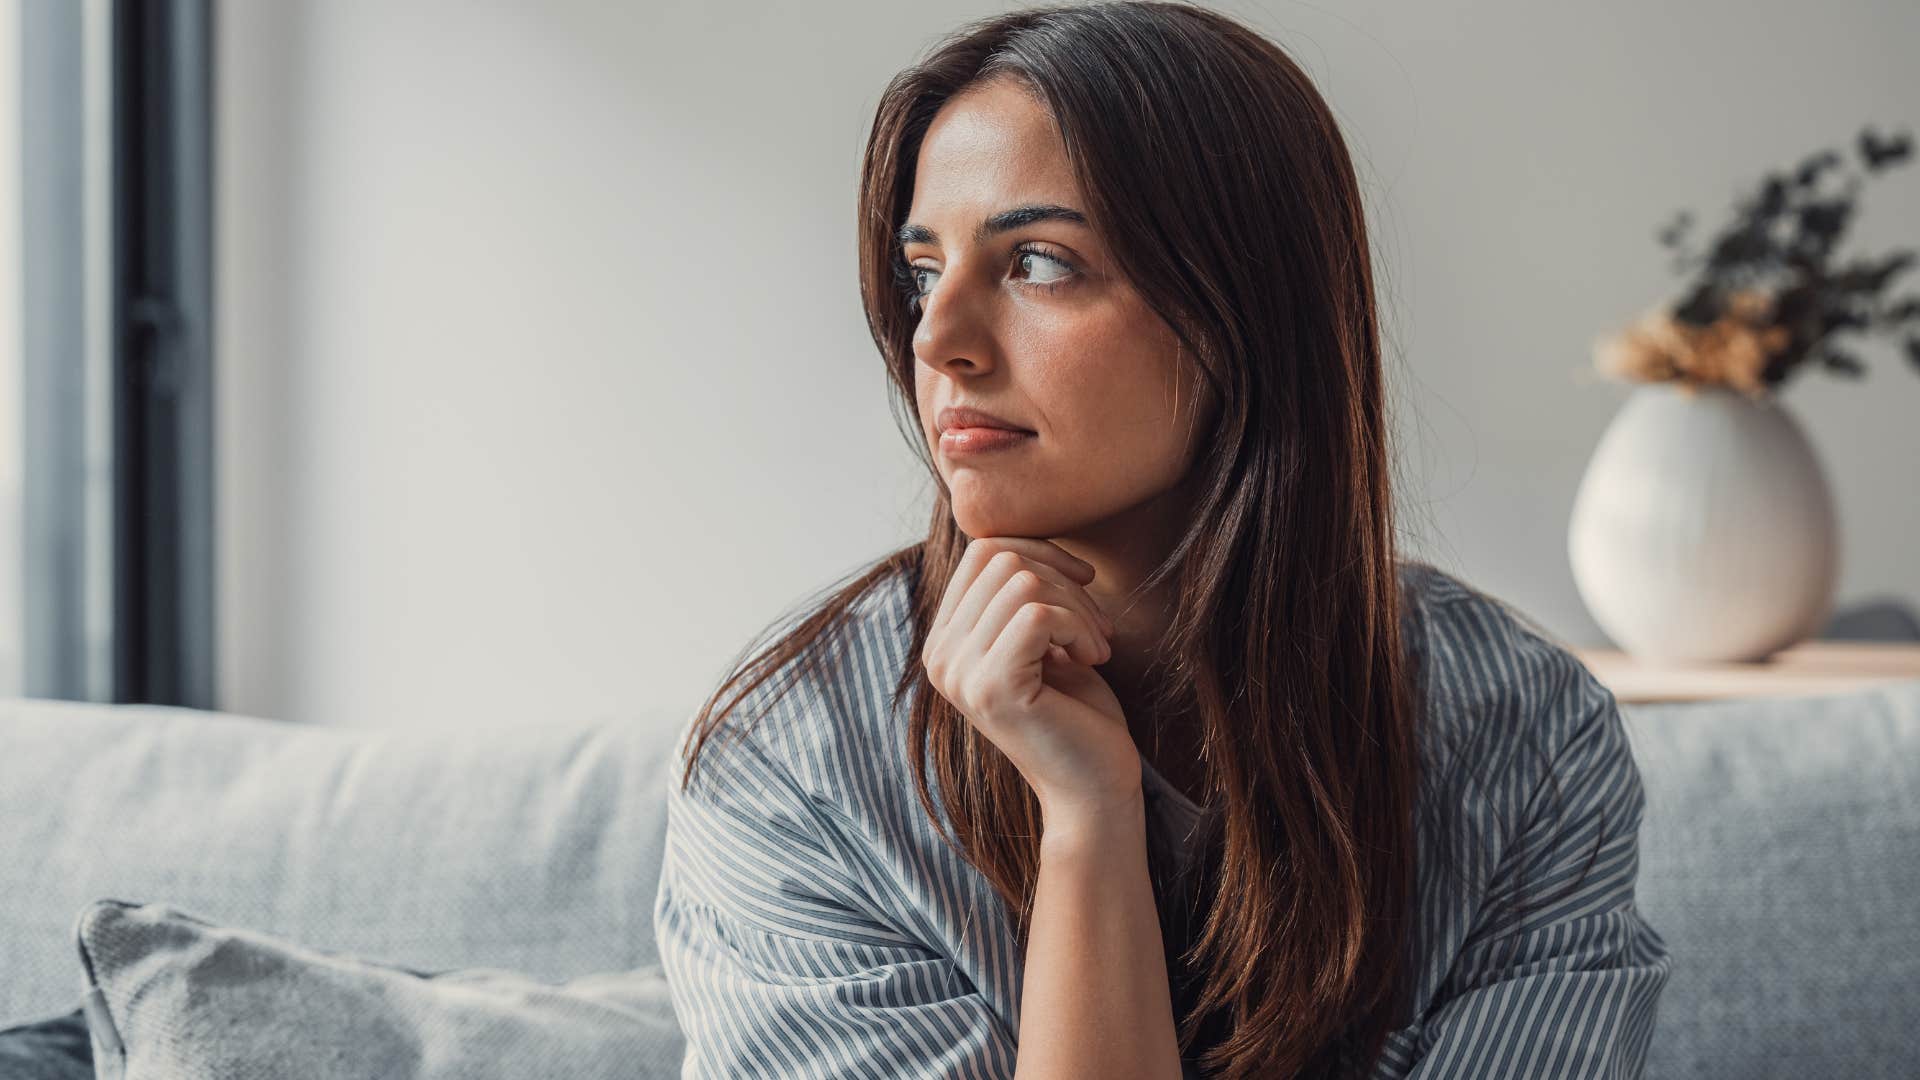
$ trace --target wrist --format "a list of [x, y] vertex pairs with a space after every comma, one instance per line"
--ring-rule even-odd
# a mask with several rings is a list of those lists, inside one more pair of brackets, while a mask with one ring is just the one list
[[1095, 799], [1042, 801], [1042, 855], [1092, 849], [1105, 850], [1116, 844], [1143, 844], [1145, 837], [1145, 802], [1143, 789], [1136, 787], [1129, 791]]

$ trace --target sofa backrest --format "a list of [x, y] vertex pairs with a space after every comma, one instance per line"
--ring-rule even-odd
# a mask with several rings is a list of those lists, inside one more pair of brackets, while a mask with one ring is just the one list
[[1911, 1077], [1920, 1064], [1920, 680], [1858, 692], [1812, 697], [1626, 706], [1622, 711], [1647, 793], [1637, 903], [1649, 923], [1667, 940], [1676, 964], [1662, 999], [1647, 1070], [1648, 1077]]
[[[319, 728], [182, 709], [11, 700], [0, 708], [0, 992], [0, 1023], [72, 1007], [80, 983], [71, 923], [85, 903], [99, 897], [164, 901], [212, 919], [419, 970], [498, 966], [556, 980], [656, 962], [650, 919], [664, 834], [663, 797], [684, 712], [504, 727]], [[1864, 692], [1820, 697], [1622, 708], [1647, 795], [1637, 903], [1676, 957], [1650, 1053], [1648, 1076], [1909, 1075], [1920, 1048], [1920, 724], [1920, 680]]]
[[0, 961], [0, 1022], [74, 1007], [81, 981], [72, 928], [83, 905], [99, 897], [162, 901], [217, 922], [285, 935], [303, 944], [425, 971], [489, 965], [556, 980], [594, 972], [625, 970], [657, 961], [650, 921], [664, 836], [664, 796], [670, 745], [686, 717], [680, 710], [617, 718], [482, 727], [439, 725], [394, 729], [301, 725], [186, 709], [26, 700], [0, 701]]

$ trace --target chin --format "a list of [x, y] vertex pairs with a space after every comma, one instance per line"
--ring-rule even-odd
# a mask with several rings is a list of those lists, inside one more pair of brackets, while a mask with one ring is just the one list
[[1003, 511], [986, 512], [963, 505], [956, 505], [953, 517], [959, 529], [971, 537], [1036, 535], [1029, 531], [1033, 525], [1027, 515]]
[[[958, 528], [970, 537], [1009, 536], [1044, 538], [1071, 534], [1079, 520], [1044, 510], [1007, 507], [990, 508], [979, 505], [980, 500], [955, 500], [952, 506], [952, 515]], [[1043, 493], [1024, 491], [1025, 500], [1044, 507], [1050, 500]]]

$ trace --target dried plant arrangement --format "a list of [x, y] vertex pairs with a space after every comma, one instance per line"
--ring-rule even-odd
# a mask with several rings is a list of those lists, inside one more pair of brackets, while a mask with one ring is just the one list
[[1844, 164], [1841, 153], [1828, 149], [1805, 158], [1793, 171], [1768, 173], [1750, 196], [1736, 202], [1734, 218], [1699, 255], [1688, 249], [1685, 237], [1693, 216], [1683, 209], [1657, 236], [1674, 254], [1673, 271], [1694, 274], [1679, 301], [1656, 306], [1627, 328], [1594, 344], [1594, 366], [1607, 377], [1636, 382], [1677, 382], [1687, 394], [1707, 385], [1728, 386], [1758, 399], [1776, 391], [1791, 374], [1808, 364], [1855, 379], [1866, 373], [1858, 357], [1835, 342], [1837, 335], [1903, 335], [1905, 357], [1920, 371], [1920, 293], [1883, 300], [1890, 283], [1917, 260], [1914, 250], [1899, 250], [1877, 257], [1859, 257], [1834, 265], [1833, 252], [1852, 219], [1864, 175], [1879, 173], [1911, 156], [1911, 137], [1903, 133], [1883, 140], [1868, 126], [1855, 141], [1862, 171], [1848, 175], [1844, 188], [1830, 192], [1821, 180]]

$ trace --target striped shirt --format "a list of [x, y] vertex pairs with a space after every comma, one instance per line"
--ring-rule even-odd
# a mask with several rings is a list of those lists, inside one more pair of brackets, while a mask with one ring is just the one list
[[[909, 699], [894, 713], [887, 701], [910, 646], [908, 580], [895, 574], [855, 605], [847, 649], [797, 683], [740, 732], [707, 743], [688, 791], [671, 770], [666, 847], [653, 919], [659, 951], [688, 1049], [682, 1078], [897, 1077], [1011, 1078], [1015, 1068], [1023, 968], [1011, 927], [986, 879], [942, 841], [917, 800], [904, 738]], [[1439, 873], [1421, 857], [1416, 892], [1419, 951], [1411, 1024], [1392, 1033], [1374, 1077], [1461, 1078], [1639, 1077], [1671, 964], [1664, 941], [1634, 907], [1643, 789], [1614, 697], [1572, 654], [1534, 631], [1504, 604], [1421, 562], [1402, 563], [1408, 648], [1419, 656], [1425, 711], [1423, 759], [1423, 794], [1444, 812], [1420, 817], [1419, 850], [1434, 851], [1443, 838], [1464, 872]], [[1174, 851], [1203, 812], [1142, 760], [1150, 840]], [[1521, 873], [1552, 902], [1515, 920], [1490, 902]], [[758, 714], [770, 681], [743, 702], [743, 716]], [[1583, 886], [1559, 895], [1592, 857]], [[1564, 805], [1540, 801], [1554, 779]]]

